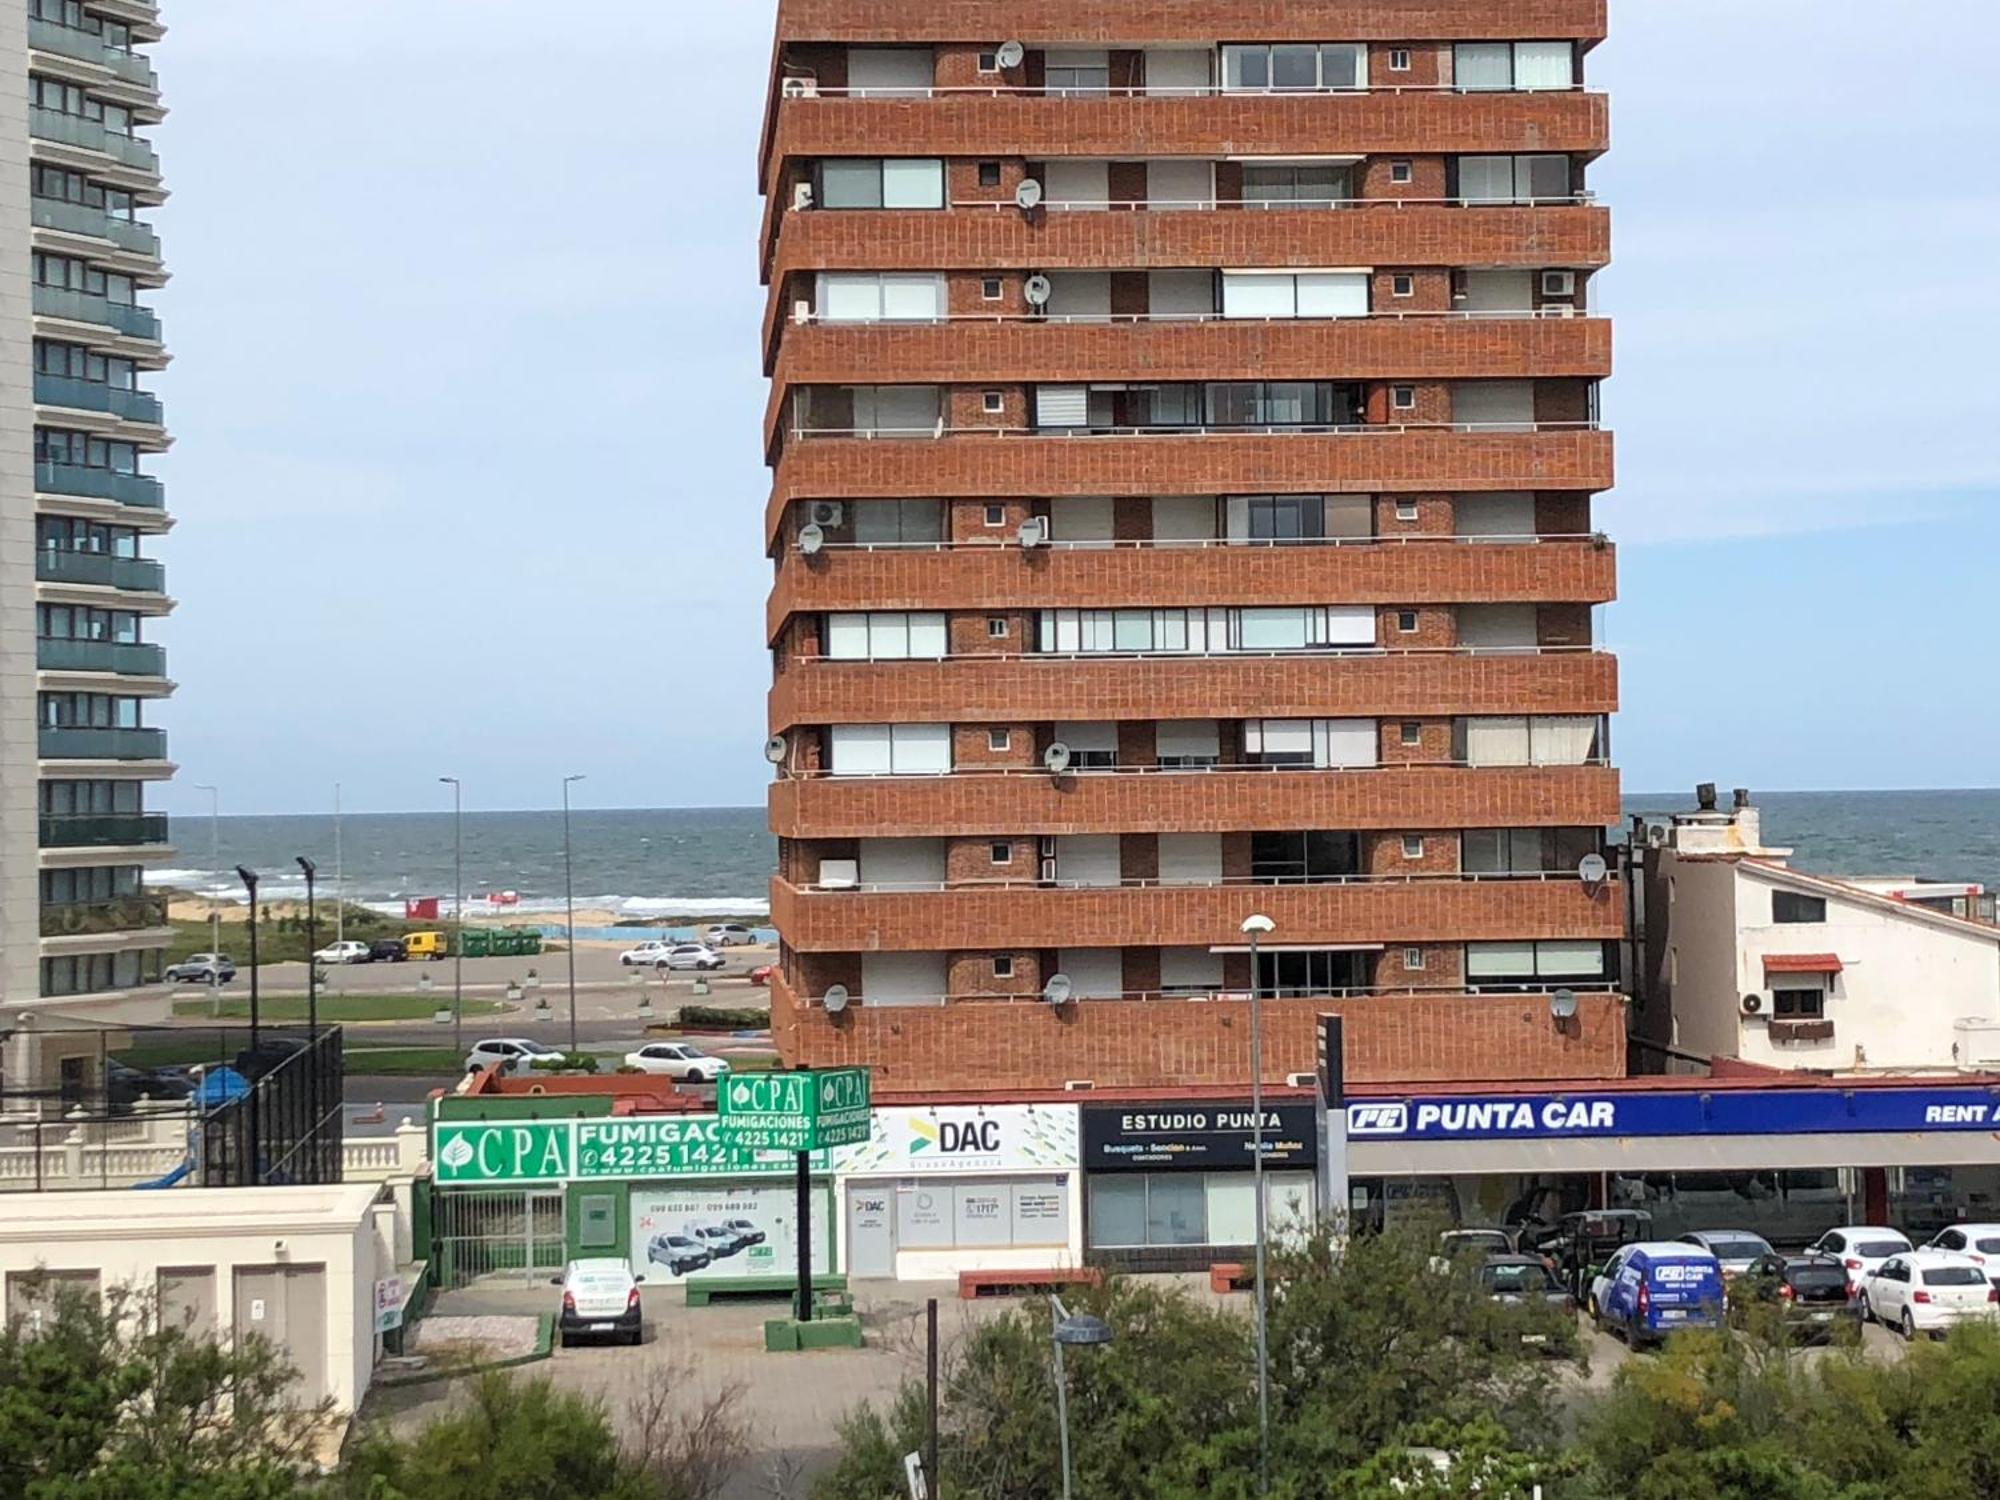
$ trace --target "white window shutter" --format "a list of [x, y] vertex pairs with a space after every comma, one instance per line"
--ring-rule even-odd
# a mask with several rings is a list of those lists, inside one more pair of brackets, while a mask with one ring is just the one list
[[1080, 428], [1088, 425], [1088, 389], [1083, 386], [1039, 386], [1036, 392], [1036, 425], [1045, 428]]
[[1365, 272], [1304, 272], [1297, 275], [1297, 316], [1304, 318], [1366, 317], [1370, 310], [1370, 275]]
[[870, 635], [868, 615], [850, 613], [828, 615], [827, 620], [826, 657], [838, 660], [863, 660], [868, 659]]

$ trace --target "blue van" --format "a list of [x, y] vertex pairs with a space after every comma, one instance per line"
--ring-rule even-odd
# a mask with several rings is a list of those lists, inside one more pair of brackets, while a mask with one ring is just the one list
[[1717, 1256], [1685, 1243], [1640, 1242], [1619, 1249], [1589, 1287], [1588, 1309], [1598, 1328], [1621, 1328], [1633, 1349], [1661, 1339], [1683, 1328], [1720, 1328], [1724, 1320], [1726, 1288]]

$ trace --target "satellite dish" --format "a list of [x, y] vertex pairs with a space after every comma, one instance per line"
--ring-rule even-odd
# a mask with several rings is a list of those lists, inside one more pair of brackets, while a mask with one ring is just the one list
[[1025, 178], [1016, 188], [1015, 199], [1017, 206], [1024, 211], [1032, 210], [1041, 204], [1043, 197], [1043, 186], [1037, 179]]
[[836, 1015], [842, 1013], [848, 1006], [851, 994], [845, 985], [836, 984], [828, 987], [822, 997], [823, 1006], [828, 1013]]
[[1072, 752], [1068, 744], [1058, 741], [1050, 744], [1044, 752], [1043, 759], [1045, 767], [1053, 774], [1059, 775], [1068, 769], [1072, 759]]
[[1039, 517], [1031, 517], [1024, 520], [1017, 533], [1017, 540], [1023, 549], [1032, 549], [1043, 545], [1047, 539], [1046, 532], [1047, 522]]
[[1584, 883], [1593, 885], [1600, 884], [1607, 878], [1609, 871], [1608, 863], [1601, 854], [1592, 853], [1585, 856], [1580, 860], [1577, 871], [1579, 877]]
[[[1024, 285], [1024, 296], [1029, 305], [1035, 307], [1043, 307], [1051, 300], [1053, 289], [1052, 280], [1046, 275], [1037, 273], [1028, 277]], [[1024, 203], [1024, 207], [1032, 206]]]
[[1569, 1019], [1577, 1015], [1578, 1003], [1576, 993], [1564, 987], [1553, 992], [1549, 1000], [1550, 1011], [1553, 1018], [1559, 1021]]
[[798, 546], [802, 554], [809, 556], [819, 553], [824, 546], [826, 537], [824, 529], [816, 523], [810, 523], [801, 529], [798, 536]]
[[1073, 982], [1067, 974], [1057, 973], [1048, 980], [1043, 993], [1044, 1000], [1053, 1007], [1068, 1004], [1073, 997]]
[[1010, 40], [1002, 43], [996, 51], [996, 60], [1002, 69], [1012, 69], [1020, 66], [1025, 58], [1025, 45], [1019, 41]]
[[774, 735], [767, 741], [764, 751], [765, 758], [773, 765], [781, 765], [787, 757], [788, 747], [786, 738], [782, 735]]

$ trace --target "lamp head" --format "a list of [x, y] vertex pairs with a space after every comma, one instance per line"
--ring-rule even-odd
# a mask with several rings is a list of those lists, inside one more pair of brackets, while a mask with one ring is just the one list
[[315, 862], [304, 856], [298, 856], [295, 861], [310, 882], [316, 874], [317, 868]]
[[1244, 920], [1240, 930], [1245, 934], [1267, 935], [1275, 931], [1275, 924], [1271, 918], [1262, 914], [1254, 914]]
[[1109, 1324], [1094, 1315], [1079, 1313], [1064, 1317], [1054, 1325], [1053, 1337], [1056, 1342], [1067, 1347], [1088, 1347], [1105, 1345], [1113, 1342], [1114, 1334]]
[[236, 873], [243, 884], [254, 893], [259, 881], [258, 875], [247, 867], [240, 865], [236, 867]]

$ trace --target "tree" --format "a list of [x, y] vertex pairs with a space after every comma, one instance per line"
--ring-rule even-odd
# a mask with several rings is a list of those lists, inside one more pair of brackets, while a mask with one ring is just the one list
[[291, 1397], [297, 1375], [270, 1344], [254, 1336], [227, 1346], [186, 1325], [161, 1326], [155, 1301], [118, 1288], [99, 1296], [52, 1285], [34, 1296], [34, 1313], [11, 1320], [0, 1334], [0, 1500], [289, 1500], [302, 1494], [317, 1443], [326, 1433], [327, 1407], [302, 1412]]

